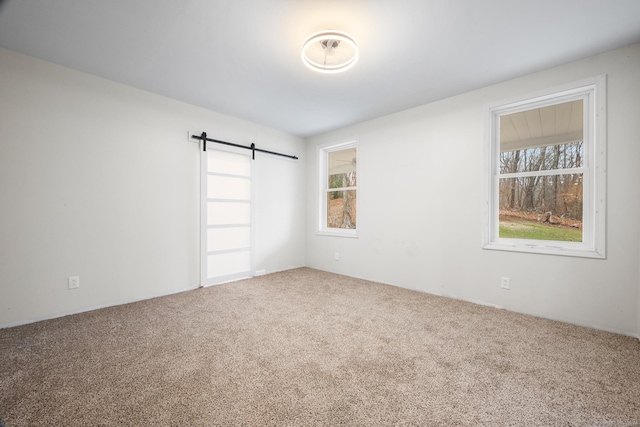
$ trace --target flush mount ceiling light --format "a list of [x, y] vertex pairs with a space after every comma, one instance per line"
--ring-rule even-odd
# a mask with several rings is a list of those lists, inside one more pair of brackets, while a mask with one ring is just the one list
[[305, 65], [315, 71], [326, 73], [337, 73], [345, 71], [352, 67], [357, 61], [359, 56], [357, 44], [350, 36], [345, 33], [337, 31], [321, 31], [310, 36], [304, 44], [302, 50], [302, 59]]

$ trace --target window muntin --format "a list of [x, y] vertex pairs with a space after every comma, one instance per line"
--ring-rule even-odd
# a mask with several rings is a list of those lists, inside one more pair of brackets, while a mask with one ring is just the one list
[[535, 98], [490, 108], [489, 157], [488, 216], [484, 247], [488, 249], [508, 250], [590, 257], [604, 257], [604, 220], [605, 140], [604, 77], [592, 79], [589, 83]]
[[321, 177], [319, 224], [319, 233], [355, 237], [357, 228], [357, 149], [354, 141], [321, 148], [319, 153]]

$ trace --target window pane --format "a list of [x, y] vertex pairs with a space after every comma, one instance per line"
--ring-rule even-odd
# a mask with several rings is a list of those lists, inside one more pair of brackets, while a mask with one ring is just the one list
[[582, 167], [584, 160], [583, 127], [583, 99], [573, 101], [501, 116], [500, 121], [500, 174], [545, 170], [551, 170]]
[[356, 190], [348, 190], [346, 191], [331, 191], [327, 193], [327, 228], [356, 229]]
[[329, 175], [328, 179], [329, 189], [348, 187], [356, 187], [356, 173], [354, 170], [353, 172], [337, 174]]
[[583, 145], [583, 141], [579, 142], [549, 146], [530, 148], [523, 150], [509, 151], [500, 153], [500, 174], [561, 169], [583, 167], [584, 156]]
[[356, 186], [356, 148], [350, 148], [343, 150], [328, 152], [328, 188], [333, 188], [352, 187]]
[[584, 156], [583, 141], [578, 142], [533, 148], [504, 152], [500, 152], [500, 174], [560, 169], [584, 167]]
[[566, 241], [582, 242], [583, 196], [583, 174], [566, 174], [558, 175], [499, 179], [499, 238], [511, 238]]

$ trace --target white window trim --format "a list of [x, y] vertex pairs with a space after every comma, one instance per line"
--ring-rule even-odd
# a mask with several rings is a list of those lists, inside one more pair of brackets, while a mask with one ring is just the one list
[[[358, 225], [359, 209], [356, 207], [356, 229], [350, 229], [330, 228], [326, 226], [327, 195], [328, 177], [327, 171], [328, 163], [328, 155], [330, 152], [339, 151], [351, 148], [358, 150], [357, 140], [351, 139], [345, 142], [325, 144], [318, 147], [317, 153], [318, 163], [318, 186], [317, 235], [341, 237], [358, 238]], [[356, 176], [359, 181], [359, 163], [357, 160], [356, 165]], [[346, 189], [355, 189], [358, 194], [359, 182], [354, 187], [350, 187]], [[358, 202], [356, 198], [356, 206]]]
[[[493, 104], [487, 106], [486, 116], [488, 120], [486, 140], [484, 194], [485, 192], [483, 248], [487, 249], [593, 258], [606, 258], [605, 245], [606, 211], [606, 74], [596, 77], [579, 81], [529, 96]], [[583, 221], [583, 242], [546, 241], [542, 240], [503, 238], [498, 238], [498, 217], [499, 129], [499, 117], [503, 115], [563, 102], [581, 97], [585, 100], [584, 107], [587, 111], [584, 130], [585, 139], [589, 141], [585, 146], [584, 167], [580, 168], [583, 173], [584, 196]], [[561, 173], [572, 173], [571, 169]]]

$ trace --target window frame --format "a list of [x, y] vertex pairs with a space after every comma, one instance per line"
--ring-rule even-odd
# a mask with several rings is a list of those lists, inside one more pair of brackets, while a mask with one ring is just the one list
[[[486, 109], [487, 127], [485, 158], [485, 214], [483, 240], [483, 249], [606, 259], [605, 245], [606, 211], [606, 74], [595, 77], [575, 82], [532, 95], [488, 105]], [[500, 126], [500, 117], [505, 115], [572, 101], [583, 98], [583, 131], [584, 165], [577, 171], [583, 174], [583, 242], [554, 241], [530, 239], [499, 238]], [[566, 173], [574, 173], [577, 169], [565, 169]]]
[[[358, 155], [358, 143], [356, 139], [349, 139], [348, 141], [336, 143], [325, 144], [318, 147], [318, 188], [317, 235], [358, 238], [358, 219], [359, 215], [358, 202], [359, 172], [359, 162], [356, 160], [356, 185], [352, 187], [329, 188], [328, 172], [328, 165], [329, 153], [354, 148], [356, 149], [356, 159]], [[331, 191], [345, 191], [350, 190], [356, 191], [356, 228], [352, 229], [334, 228], [327, 227], [327, 194]]]

